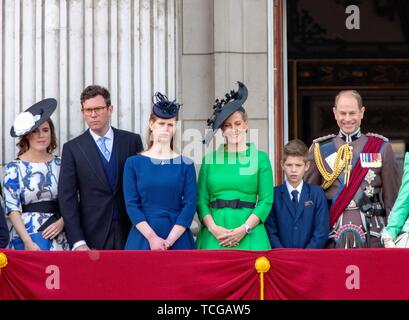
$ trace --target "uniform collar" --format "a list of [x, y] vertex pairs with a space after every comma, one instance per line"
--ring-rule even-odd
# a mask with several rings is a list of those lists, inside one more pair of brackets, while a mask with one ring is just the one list
[[338, 136], [347, 143], [350, 143], [356, 140], [362, 136], [361, 131], [359, 127], [355, 132], [349, 135], [345, 133], [341, 130], [339, 132]]

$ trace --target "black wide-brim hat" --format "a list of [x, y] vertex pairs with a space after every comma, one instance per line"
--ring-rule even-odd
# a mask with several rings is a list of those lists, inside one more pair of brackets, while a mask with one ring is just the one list
[[[10, 130], [10, 135], [13, 137], [19, 137], [27, 134], [35, 130], [51, 117], [57, 106], [57, 100], [53, 98], [47, 98], [36, 103], [26, 110], [18, 115], [15, 120], [13, 125]], [[30, 119], [30, 114], [32, 115], [33, 119]], [[21, 123], [25, 121], [27, 123]]]
[[210, 129], [207, 133], [203, 143], [209, 144], [212, 138], [213, 138], [217, 131], [230, 116], [235, 112], [240, 110], [244, 110], [243, 105], [247, 99], [248, 95], [248, 91], [246, 86], [241, 82], [237, 81], [239, 88], [237, 92], [231, 91], [230, 94], [226, 94], [226, 100], [219, 101], [218, 98], [213, 108], [214, 112], [210, 119], [209, 118], [207, 123], [210, 127]]

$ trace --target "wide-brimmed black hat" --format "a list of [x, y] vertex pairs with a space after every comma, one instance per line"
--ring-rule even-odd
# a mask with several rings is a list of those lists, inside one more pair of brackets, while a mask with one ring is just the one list
[[168, 119], [172, 118], [177, 117], [180, 108], [180, 104], [175, 101], [177, 100], [170, 101], [166, 96], [159, 92], [156, 92], [154, 96], [152, 98], [153, 105], [152, 112], [158, 117], [164, 119]]
[[36, 103], [26, 110], [18, 115], [15, 120], [11, 128], [10, 133], [12, 137], [19, 137], [27, 134], [35, 130], [47, 120], [49, 119], [55, 110], [57, 105], [57, 101], [52, 98], [47, 98]]
[[221, 100], [216, 99], [213, 109], [214, 110], [212, 116], [206, 121], [210, 129], [207, 133], [203, 143], [209, 144], [211, 140], [217, 131], [228, 118], [235, 112], [240, 110], [244, 111], [243, 104], [247, 100], [248, 92], [247, 87], [243, 83], [238, 81], [239, 88], [237, 92], [232, 90], [230, 93], [226, 93], [225, 98]]

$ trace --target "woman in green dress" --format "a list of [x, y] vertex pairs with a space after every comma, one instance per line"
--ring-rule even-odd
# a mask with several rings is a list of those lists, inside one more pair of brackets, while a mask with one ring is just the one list
[[198, 181], [198, 214], [202, 225], [197, 237], [196, 245], [197, 249], [230, 249], [255, 250], [267, 250], [271, 247], [264, 223], [270, 212], [273, 201], [273, 177], [272, 170], [268, 155], [264, 152], [257, 149], [253, 143], [246, 143], [246, 133], [248, 129], [247, 114], [242, 106], [247, 98], [247, 89], [244, 84], [240, 83], [238, 92], [231, 91], [222, 101], [216, 100], [213, 116], [208, 120], [208, 124], [211, 128], [204, 141], [208, 144], [218, 129], [222, 130], [225, 141], [217, 150], [206, 155], [203, 159]]
[[385, 247], [388, 248], [402, 247], [407, 248], [409, 247], [409, 153], [406, 153], [404, 161], [404, 170], [401, 187], [388, 219], [388, 223], [382, 232], [382, 241]]

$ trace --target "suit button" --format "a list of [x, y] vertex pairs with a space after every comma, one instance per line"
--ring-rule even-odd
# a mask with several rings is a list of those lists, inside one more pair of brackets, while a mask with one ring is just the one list
[[294, 230], [297, 230], [299, 228], [296, 226], [295, 225]]

